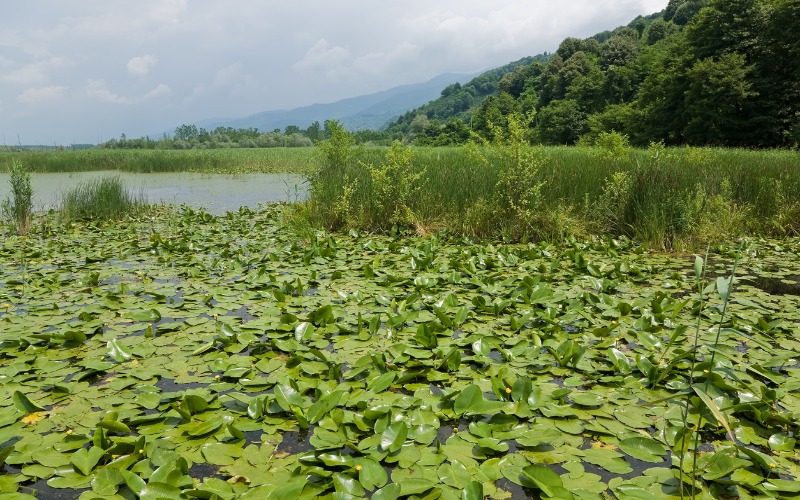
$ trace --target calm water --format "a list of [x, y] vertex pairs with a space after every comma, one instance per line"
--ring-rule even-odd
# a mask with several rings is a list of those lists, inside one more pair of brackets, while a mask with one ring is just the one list
[[[254, 208], [260, 203], [283, 201], [298, 201], [307, 198], [307, 190], [302, 176], [289, 174], [211, 174], [185, 173], [122, 173], [114, 171], [63, 173], [31, 173], [34, 207], [36, 211], [58, 207], [63, 193], [88, 180], [118, 175], [132, 192], [144, 194], [149, 203], [184, 204], [197, 208], [203, 208], [214, 214], [223, 214], [228, 211], [235, 211], [242, 206]], [[0, 200], [6, 200], [10, 195], [9, 174], [0, 172]]]

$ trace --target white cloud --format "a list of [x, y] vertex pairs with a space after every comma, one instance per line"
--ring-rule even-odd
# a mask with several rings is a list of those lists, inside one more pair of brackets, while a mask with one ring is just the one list
[[63, 97], [64, 94], [67, 89], [63, 86], [54, 86], [38, 87], [34, 87], [24, 90], [21, 94], [17, 96], [17, 100], [22, 103], [29, 104], [36, 104], [58, 100]]
[[2, 80], [8, 83], [24, 86], [36, 85], [47, 82], [50, 78], [50, 73], [70, 66], [70, 61], [62, 57], [54, 57], [46, 60], [35, 62], [16, 69], [3, 76]]
[[350, 59], [350, 52], [348, 49], [330, 44], [327, 40], [321, 39], [308, 50], [302, 59], [293, 64], [293, 68], [306, 71], [314, 71], [321, 70], [326, 72], [341, 66]]
[[156, 57], [150, 54], [146, 54], [146, 55], [134, 57], [128, 61], [127, 66], [128, 73], [135, 76], [146, 76], [158, 61]]
[[187, 8], [187, 0], [157, 0], [152, 2], [148, 10], [148, 15], [149, 19], [157, 23], [166, 24], [175, 24], [179, 22], [179, 17]]
[[127, 104], [131, 102], [128, 98], [112, 92], [108, 88], [105, 80], [89, 80], [87, 84], [87, 91], [89, 96], [101, 101], [110, 103], [121, 104]]
[[137, 103], [171, 94], [172, 90], [165, 84], [161, 83], [151, 90], [142, 96], [138, 97], [128, 97], [109, 91], [106, 80], [89, 80], [87, 83], [87, 94], [97, 100], [104, 102], [124, 105]]
[[171, 88], [165, 84], [160, 83], [153, 89], [146, 94], [143, 99], [147, 100], [168, 95], [172, 93]]

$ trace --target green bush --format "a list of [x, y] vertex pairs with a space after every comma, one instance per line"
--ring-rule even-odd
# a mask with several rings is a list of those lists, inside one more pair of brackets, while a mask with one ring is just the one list
[[30, 173], [25, 165], [14, 160], [9, 169], [10, 177], [11, 197], [2, 203], [2, 208], [3, 218], [10, 222], [15, 228], [18, 234], [25, 234], [29, 231], [32, 215], [32, 197], [33, 191], [31, 186]]
[[67, 220], [110, 220], [119, 219], [125, 216], [134, 214], [146, 206], [146, 200], [141, 196], [137, 196], [130, 192], [119, 177], [108, 177], [97, 180], [92, 180], [81, 184], [64, 195], [62, 199], [61, 208], [62, 216]]

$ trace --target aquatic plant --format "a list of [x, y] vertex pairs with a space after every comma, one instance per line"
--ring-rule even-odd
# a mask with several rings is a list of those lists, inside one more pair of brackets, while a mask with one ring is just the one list
[[5, 463], [0, 492], [21, 498], [38, 497], [209, 498], [393, 497], [486, 498], [679, 498], [695, 489], [696, 497], [788, 497], [797, 493], [800, 371], [798, 333], [800, 241], [758, 239], [742, 251], [737, 241], [716, 244], [702, 260], [678, 253], [651, 252], [627, 238], [527, 243], [476, 242], [446, 234], [427, 237], [317, 231], [301, 238], [281, 225], [283, 205], [213, 216], [201, 210], [161, 211], [120, 223], [55, 224], [48, 238], [0, 239], [0, 262], [26, 262], [26, 277], [18, 266], [0, 266], [0, 462]]
[[11, 197], [3, 201], [1, 207], [4, 220], [5, 219], [13, 225], [17, 233], [21, 235], [27, 234], [29, 230], [33, 213], [32, 197], [33, 191], [31, 184], [30, 174], [27, 168], [23, 163], [13, 160], [9, 168]]
[[132, 214], [146, 206], [146, 201], [143, 196], [137, 196], [128, 189], [119, 177], [106, 177], [102, 178], [86, 181], [63, 195], [60, 211], [64, 220], [105, 220], [118, 219]]

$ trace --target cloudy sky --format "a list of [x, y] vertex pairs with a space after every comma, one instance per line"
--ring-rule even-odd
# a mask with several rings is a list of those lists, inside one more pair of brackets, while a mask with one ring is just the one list
[[0, 138], [7, 144], [53, 144], [94, 143], [127, 134], [128, 138], [151, 135], [202, 119], [240, 117], [258, 112], [334, 101], [402, 85], [426, 81], [442, 73], [470, 73], [496, 67], [528, 55], [554, 51], [566, 36], [586, 37], [664, 8], [668, 0], [319, 0], [290, 1], [256, 0], [144, 0], [130, 1], [86, 0], [28, 0], [8, 3], [0, 19]]

